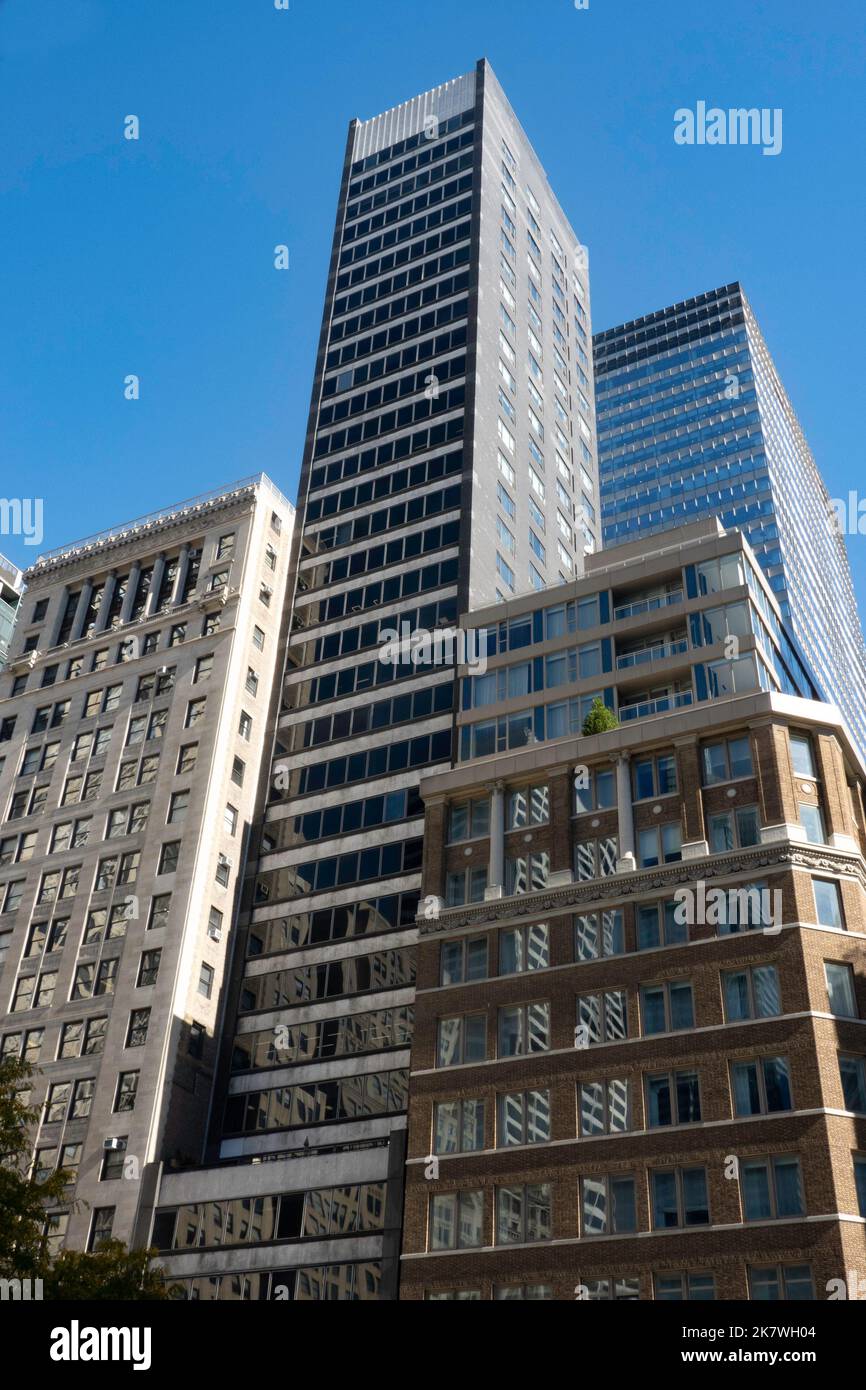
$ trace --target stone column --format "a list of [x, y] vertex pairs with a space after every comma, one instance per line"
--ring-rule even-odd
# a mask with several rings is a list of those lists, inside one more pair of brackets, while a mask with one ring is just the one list
[[816, 731], [813, 737], [816, 767], [823, 793], [823, 812], [828, 843], [835, 848], [855, 852], [859, 849], [856, 826], [854, 819], [851, 790], [848, 783], [840, 746], [834, 734], [830, 732]]
[[498, 780], [488, 788], [490, 795], [490, 840], [488, 870], [488, 883], [485, 892], [485, 900], [499, 898], [504, 895], [504, 842], [505, 824], [504, 801], [504, 783]]
[[116, 571], [111, 571], [106, 579], [101, 600], [94, 627], [94, 635], [102, 632], [108, 627], [109, 614], [117, 581]]
[[90, 603], [94, 585], [90, 579], [86, 579], [83, 584], [70, 636], [70, 641], [74, 641], [81, 637]]
[[129, 622], [141, 575], [141, 563], [137, 561], [132, 564], [120, 616], [120, 622], [121, 626]]
[[189, 555], [190, 547], [187, 542], [181, 548], [178, 560], [178, 566], [170, 602], [171, 607], [177, 606], [181, 601], [189, 566]]
[[56, 606], [53, 621], [49, 633], [47, 648], [54, 648], [58, 643], [60, 630], [66, 610], [69, 594], [69, 587], [64, 585], [60, 593], [55, 600]]
[[613, 758], [616, 771], [618, 822], [618, 844], [617, 873], [636, 870], [635, 841], [630, 764], [630, 757], [628, 753], [618, 753]]
[[150, 588], [143, 617], [149, 617], [154, 614], [156, 605], [161, 587], [166, 563], [165, 552], [161, 552], [156, 557], [153, 568]]

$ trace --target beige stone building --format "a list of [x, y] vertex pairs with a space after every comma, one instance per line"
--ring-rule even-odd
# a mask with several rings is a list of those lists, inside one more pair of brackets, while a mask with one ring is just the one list
[[263, 474], [43, 555], [30, 569], [0, 695], [0, 1049], [37, 1065], [30, 1099], [40, 1107], [33, 1161], [42, 1173], [60, 1166], [70, 1171], [69, 1202], [49, 1216], [53, 1245], [84, 1248], [108, 1233], [130, 1242], [149, 1231], [151, 1202], [161, 1165], [202, 1161], [225, 973], [251, 821], [274, 726], [271, 705], [285, 657], [282, 631], [294, 509]]

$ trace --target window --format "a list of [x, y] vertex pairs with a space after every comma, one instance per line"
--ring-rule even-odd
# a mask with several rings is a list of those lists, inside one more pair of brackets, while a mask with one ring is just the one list
[[182, 746], [179, 752], [176, 770], [176, 775], [184, 775], [190, 773], [196, 765], [198, 749], [198, 744], [193, 743]]
[[615, 874], [618, 850], [616, 836], [608, 836], [598, 840], [579, 841], [575, 845], [575, 875], [579, 882]]
[[62, 1122], [65, 1116], [71, 1092], [72, 1082], [63, 1082], [49, 1085], [43, 1119], [45, 1124]]
[[715, 1301], [714, 1277], [712, 1273], [701, 1273], [668, 1273], [654, 1275], [654, 1296], [656, 1301]]
[[811, 740], [808, 735], [791, 732], [789, 736], [789, 742], [792, 767], [796, 777], [816, 779], [815, 765]]
[[805, 832], [807, 841], [811, 843], [822, 844], [826, 843], [826, 838], [821, 810], [819, 806], [809, 804], [799, 803], [799, 820]]
[[265, 562], [268, 569], [272, 571], [275, 571], [277, 559], [277, 554], [274, 548], [269, 543], [266, 548], [265, 557]]
[[161, 949], [154, 949], [143, 952], [140, 958], [137, 987], [143, 987], [155, 985], [157, 979], [161, 954]]
[[263, 584], [260, 586], [259, 597], [260, 602], [266, 607], [270, 606], [272, 591], [268, 585]]
[[445, 986], [458, 984], [487, 978], [488, 971], [487, 954], [487, 936], [468, 939], [464, 938], [442, 943], [440, 958], [440, 985]]
[[856, 999], [853, 970], [850, 965], [830, 962], [825, 962], [825, 974], [830, 1013], [838, 1017], [859, 1018]]
[[265, 633], [259, 626], [255, 625], [253, 631], [253, 645], [259, 650], [263, 650], [265, 642]]
[[754, 771], [749, 737], [745, 736], [702, 746], [701, 753], [704, 785], [711, 785], [743, 777], [754, 776]]
[[489, 818], [490, 804], [488, 798], [471, 801], [452, 803], [449, 808], [449, 842], [456, 842], [470, 838], [489, 836]]
[[723, 853], [738, 847], [742, 848], [760, 844], [760, 823], [758, 807], [743, 807], [729, 812], [712, 814], [707, 817], [709, 847], [712, 853]]
[[604, 957], [622, 954], [625, 950], [623, 916], [621, 910], [610, 910], [602, 912], [575, 917], [575, 959], [579, 961], [597, 959]]
[[645, 1087], [647, 1114], [647, 1124], [649, 1128], [696, 1123], [701, 1120], [701, 1106], [698, 1076], [697, 1071], [687, 1070], [645, 1076]]
[[774, 1156], [766, 1159], [742, 1161], [740, 1171], [740, 1184], [744, 1218], [748, 1222], [805, 1215], [799, 1159], [794, 1156]]
[[238, 822], [238, 809], [227, 803], [224, 813], [223, 829], [232, 837], [236, 834]]
[[245, 763], [239, 757], [235, 756], [233, 760], [231, 775], [231, 779], [237, 786], [243, 786], [245, 771]]
[[580, 1082], [578, 1086], [578, 1111], [579, 1133], [581, 1137], [626, 1132], [631, 1129], [631, 1084], [628, 1078], [616, 1078], [605, 1080]]
[[681, 861], [681, 827], [679, 822], [671, 822], [663, 825], [638, 831], [638, 844], [639, 864], [641, 868], [652, 867], [662, 863]]
[[814, 1290], [811, 1267], [807, 1265], [786, 1265], [788, 1266], [749, 1267], [748, 1273], [749, 1279], [750, 1301], [814, 1301]]
[[[616, 806], [616, 792], [615, 773], [613, 769], [592, 769], [586, 779], [581, 776], [575, 777], [575, 813], [580, 813], [612, 808]], [[584, 781], [588, 781], [588, 785], [584, 786]]]
[[114, 1106], [114, 1113], [128, 1112], [134, 1110], [140, 1072], [136, 1071], [122, 1073], [119, 1075]]
[[215, 975], [214, 968], [202, 961], [201, 965], [198, 983], [198, 993], [202, 995], [208, 1000], [212, 997], [213, 986]]
[[199, 699], [190, 701], [187, 708], [185, 723], [185, 728], [193, 728], [203, 717], [206, 704], [206, 698]]
[[530, 926], [502, 931], [499, 936], [499, 972], [503, 975], [526, 972], [544, 968], [550, 965], [549, 948], [549, 930], [547, 924], [537, 924]]
[[575, 1039], [578, 1046], [587, 1046], [624, 1039], [628, 1036], [627, 992], [616, 990], [598, 994], [577, 996], [577, 1021]]
[[838, 881], [813, 878], [812, 882], [814, 894], [817, 921], [820, 925], [841, 930], [845, 930], [845, 924], [842, 908], [840, 886]]
[[532, 825], [548, 824], [550, 817], [549, 790], [546, 783], [511, 792], [508, 801], [508, 817], [506, 825], [507, 830], [520, 829]]
[[483, 867], [466, 869], [448, 873], [446, 877], [446, 905], [450, 907], [466, 903], [483, 901], [487, 883], [487, 867]]
[[486, 1014], [477, 1014], [459, 1017], [441, 1018], [438, 1022], [437, 1055], [436, 1066], [443, 1067], [484, 1060], [486, 1055]]
[[125, 1045], [128, 1048], [142, 1046], [146, 1043], [150, 1016], [150, 1008], [134, 1009], [130, 1014]]
[[533, 1003], [521, 1006], [500, 1008], [498, 1014], [498, 1057], [509, 1057], [544, 1051], [549, 1049], [549, 1003]]
[[209, 677], [213, 669], [214, 657], [213, 652], [202, 656], [197, 659], [194, 670], [193, 683], [201, 682]]
[[74, 1084], [71, 1108], [69, 1114], [69, 1119], [71, 1120], [89, 1117], [94, 1093], [95, 1082], [94, 1078], [78, 1079]]
[[731, 1063], [731, 1073], [735, 1116], [747, 1116], [787, 1111], [792, 1109], [789, 1062], [786, 1057], [768, 1057], [750, 1061]]
[[840, 1055], [839, 1060], [840, 1074], [845, 1106], [847, 1110], [861, 1113], [866, 1112], [866, 1061], [863, 1057]]
[[465, 1099], [438, 1103], [434, 1107], [434, 1141], [433, 1152], [437, 1154], [447, 1154], [480, 1150], [484, 1148], [484, 1101], [476, 1099]]
[[217, 941], [221, 940], [223, 920], [223, 913], [217, 908], [212, 906], [209, 911], [208, 926], [207, 931], [210, 938]]
[[119, 965], [119, 958], [105, 959], [99, 963], [94, 991], [94, 996], [109, 995], [114, 994]]
[[632, 1176], [598, 1176], [581, 1179], [581, 1191], [582, 1235], [587, 1236], [628, 1233], [636, 1230], [635, 1180]]
[[637, 950], [656, 948], [660, 946], [684, 943], [688, 938], [687, 924], [678, 920], [677, 903], [673, 899], [661, 902], [637, 906]]
[[152, 898], [148, 923], [148, 930], [163, 928], [167, 923], [171, 902], [171, 893], [156, 895]]
[[215, 551], [215, 560], [218, 561], [232, 556], [234, 550], [235, 538], [234, 532], [219, 537]]
[[522, 1244], [552, 1239], [552, 1209], [551, 1186], [547, 1184], [532, 1184], [523, 1186], [497, 1187], [496, 1192], [496, 1244]]
[[167, 819], [167, 824], [180, 824], [185, 820], [191, 794], [189, 789], [184, 789], [171, 794]]
[[115, 1207], [95, 1208], [88, 1246], [89, 1251], [98, 1250], [103, 1243], [111, 1239], [115, 1211]]
[[228, 886], [230, 877], [231, 863], [221, 852], [218, 857], [217, 866], [215, 872], [215, 881], [221, 887], [225, 888]]
[[587, 1292], [587, 1301], [638, 1301], [640, 1296], [640, 1281], [638, 1277], [619, 1277], [584, 1281]]
[[497, 1147], [547, 1142], [551, 1139], [551, 1107], [549, 1090], [532, 1091], [502, 1094], [497, 1099]]
[[632, 768], [632, 789], [635, 801], [643, 801], [650, 796], [665, 796], [677, 790], [677, 761], [672, 754], [660, 758], [642, 758], [637, 760]]
[[252, 718], [247, 712], [242, 711], [240, 715], [238, 732], [241, 737], [249, 741], [252, 729]]
[[694, 1027], [694, 1017], [692, 987], [688, 982], [672, 981], [650, 986], [642, 986], [640, 993], [644, 1035], [675, 1031]]
[[778, 974], [775, 966], [756, 966], [722, 974], [722, 984], [726, 1021], [731, 1022], [747, 1019], [775, 1016], [781, 1013], [781, 1005]]
[[177, 866], [181, 843], [180, 841], [165, 842], [161, 848], [158, 873], [175, 873]]
[[652, 1207], [653, 1229], [660, 1229], [709, 1224], [706, 1171], [701, 1167], [666, 1170], [656, 1170], [651, 1173]]
[[470, 1248], [482, 1244], [483, 1193], [479, 1191], [465, 1191], [451, 1194], [438, 1194], [430, 1198], [429, 1229], [429, 1246], [430, 1250]]

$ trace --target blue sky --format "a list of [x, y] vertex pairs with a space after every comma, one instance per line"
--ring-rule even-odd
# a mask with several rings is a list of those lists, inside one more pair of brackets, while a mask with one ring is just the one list
[[[594, 327], [600, 329], [739, 277], [744, 284], [831, 493], [844, 496], [863, 476], [861, 325], [864, 300], [863, 94], [866, 45], [859, 0], [734, 0], [708, 5], [689, 0], [595, 0], [578, 12], [571, 0], [444, 0], [430, 5], [384, 0], [291, 0], [289, 12], [257, 0], [0, 0], [0, 495], [44, 497], [44, 549], [262, 469], [295, 498], [347, 122], [366, 118], [489, 58], [581, 239], [590, 247]], [[717, 106], [781, 107], [783, 152], [768, 158], [756, 147], [681, 147], [673, 142], [673, 112], [702, 100]], [[866, 539], [848, 540], [862, 609], [866, 609]], [[36, 554], [18, 538], [0, 535], [0, 550], [23, 565]], [[273, 247], [289, 245], [291, 269], [274, 270]], [[124, 400], [124, 377], [140, 376], [140, 400]], [[140, 140], [123, 139], [124, 117], [140, 119]]]

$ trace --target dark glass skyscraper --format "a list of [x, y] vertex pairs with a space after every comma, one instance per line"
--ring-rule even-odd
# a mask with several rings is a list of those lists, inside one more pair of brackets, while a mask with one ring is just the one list
[[[394, 654], [392, 633], [444, 636], [466, 609], [581, 575], [584, 554], [599, 545], [586, 257], [491, 69], [483, 60], [476, 69], [349, 129], [300, 485], [288, 654], [269, 785], [262, 806], [235, 956], [235, 986], [226, 1008], [224, 1086], [214, 1111], [212, 1158], [235, 1166], [163, 1178], [154, 1237], [171, 1275], [187, 1279], [190, 1297], [396, 1297], [423, 821], [418, 781], [426, 769], [451, 763], [454, 696], [454, 654], [414, 663], [407, 648]], [[259, 1239], [210, 1255], [183, 1249], [192, 1205], [197, 1246], [222, 1244], [234, 1201], [257, 1204]], [[504, 891], [467, 869], [461, 889], [468, 899]]]
[[603, 540], [609, 546], [710, 514], [745, 532], [763, 567], [792, 630], [828, 698], [838, 705], [862, 754], [866, 755], [866, 657], [844, 540], [837, 529], [827, 491], [742, 288], [736, 282], [594, 335]]

